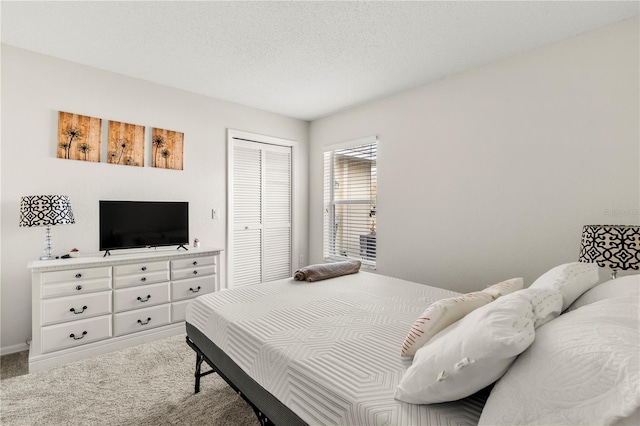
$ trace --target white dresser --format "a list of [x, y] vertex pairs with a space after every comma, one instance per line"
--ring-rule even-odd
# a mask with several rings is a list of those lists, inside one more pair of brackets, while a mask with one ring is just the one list
[[28, 266], [32, 272], [32, 339], [29, 356], [29, 371], [33, 372], [80, 359], [184, 332], [185, 309], [191, 298], [219, 290], [219, 256], [222, 249], [204, 248], [189, 248], [189, 251], [170, 249], [138, 251], [134, 253], [120, 253], [105, 257], [100, 256], [31, 262]]

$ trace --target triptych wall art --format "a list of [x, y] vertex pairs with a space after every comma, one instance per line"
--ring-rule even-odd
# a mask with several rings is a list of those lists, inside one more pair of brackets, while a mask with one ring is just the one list
[[[59, 111], [58, 129], [57, 158], [96, 162], [101, 162], [102, 144], [102, 119]], [[145, 126], [109, 120], [107, 128], [106, 151], [106, 163], [139, 167], [143, 167], [145, 163]], [[184, 133], [180, 132], [157, 128], [152, 128], [150, 145], [151, 153], [151, 167], [178, 170], [183, 170], [183, 155]]]

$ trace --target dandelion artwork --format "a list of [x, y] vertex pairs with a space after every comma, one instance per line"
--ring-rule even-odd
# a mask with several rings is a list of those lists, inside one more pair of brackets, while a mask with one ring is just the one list
[[145, 127], [138, 125], [114, 121], [109, 121], [108, 134], [107, 163], [142, 167], [144, 164], [144, 137]]
[[94, 162], [100, 162], [101, 130], [102, 119], [97, 118], [59, 111], [58, 129], [57, 158], [78, 160]]
[[183, 170], [183, 152], [184, 134], [185, 133], [155, 128], [152, 129], [152, 167], [163, 168], [177, 170]]

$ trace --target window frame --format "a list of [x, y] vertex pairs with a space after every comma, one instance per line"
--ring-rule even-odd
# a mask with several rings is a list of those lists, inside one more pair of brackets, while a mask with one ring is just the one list
[[[369, 136], [336, 144], [324, 146], [323, 152], [323, 261], [332, 262], [348, 259], [353, 259], [360, 260], [363, 266], [369, 269], [376, 269], [378, 257], [377, 244], [377, 153], [379, 146], [379, 142], [377, 136]], [[335, 182], [335, 155], [337, 151], [348, 149], [352, 149], [368, 145], [375, 145], [376, 177], [375, 181], [376, 193], [374, 198], [336, 200], [335, 193], [335, 184], [330, 184]], [[369, 259], [361, 255], [356, 257], [337, 254], [336, 243], [336, 234], [330, 236], [331, 229], [336, 229], [336, 215], [335, 211], [337, 205], [355, 205], [374, 206], [376, 215], [374, 221], [374, 225], [376, 229], [375, 254], [374, 260]], [[327, 154], [330, 155], [330, 163], [329, 170], [327, 170]], [[369, 188], [369, 193], [372, 189], [373, 185], [370, 181]]]

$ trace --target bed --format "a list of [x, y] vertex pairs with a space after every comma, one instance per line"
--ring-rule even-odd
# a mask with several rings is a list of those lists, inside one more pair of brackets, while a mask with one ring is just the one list
[[[456, 292], [362, 271], [356, 274], [317, 282], [302, 282], [288, 279], [200, 296], [189, 305], [186, 318], [187, 342], [196, 352], [196, 393], [200, 385], [200, 377], [216, 372], [251, 405], [262, 424], [291, 425], [424, 425], [479, 424], [491, 386], [459, 400], [435, 404], [412, 404], [393, 398], [399, 383], [412, 364], [412, 357], [400, 357], [400, 351], [410, 326], [427, 306], [439, 300], [459, 296]], [[637, 383], [637, 372], [633, 370], [634, 378], [630, 383], [632, 396], [615, 420], [627, 418], [640, 404], [640, 394], [632, 389]], [[493, 404], [493, 412], [504, 403], [500, 401]], [[204, 361], [212, 368], [202, 372]], [[519, 408], [517, 400], [510, 405]], [[509, 424], [510, 418], [504, 418], [504, 424]], [[638, 359], [629, 359], [631, 365]]]

